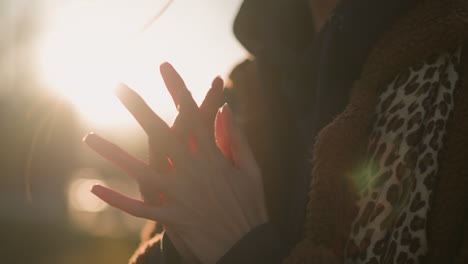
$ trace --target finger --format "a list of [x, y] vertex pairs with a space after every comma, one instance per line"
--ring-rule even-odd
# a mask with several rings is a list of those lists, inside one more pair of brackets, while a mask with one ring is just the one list
[[84, 138], [84, 142], [92, 149], [100, 155], [114, 164], [123, 170], [133, 178], [136, 178], [152, 174], [146, 164], [142, 161], [134, 157], [121, 148], [110, 142], [93, 133], [91, 133]]
[[169, 91], [177, 91], [177, 103], [179, 107], [179, 115], [183, 116], [182, 122], [186, 123], [187, 125], [193, 133], [196, 143], [197, 148], [206, 154], [213, 160], [222, 156], [219, 150], [216, 146], [209, 133], [201, 121], [198, 107], [193, 98], [190, 92], [187, 88], [183, 80], [174, 68], [168, 63], [163, 63], [160, 68], [163, 79]]
[[[160, 65], [160, 72], [167, 89], [171, 95], [176, 106], [178, 109], [180, 106], [180, 99], [181, 93], [185, 93], [189, 92], [182, 78], [171, 64], [167, 62]], [[192, 107], [198, 109], [196, 102], [192, 100], [191, 103]]]
[[235, 165], [232, 157], [231, 150], [230, 141], [229, 141], [227, 129], [223, 115], [220, 110], [219, 112], [218, 110], [215, 121], [215, 140], [218, 147], [224, 155], [225, 159], [229, 161], [232, 165]]
[[91, 192], [110, 205], [127, 213], [136, 217], [143, 218], [155, 221], [159, 221], [163, 223], [169, 223], [170, 219], [165, 211], [161, 208], [149, 205], [139, 200], [134, 199], [128, 197], [109, 188], [105, 187], [101, 185], [96, 185], [92, 188]]
[[193, 109], [190, 104], [191, 99], [191, 95], [188, 93], [182, 93], [180, 99], [180, 115], [186, 115], [191, 117], [187, 121], [191, 129], [193, 138], [192, 142], [195, 146], [194, 148], [201, 153], [203, 153], [209, 160], [221, 165], [226, 161], [218, 147], [216, 145], [213, 136], [205, 126], [200, 118], [199, 113], [193, 113]]
[[[218, 77], [213, 80], [212, 86], [207, 93], [207, 94], [199, 109], [199, 113], [202, 124], [206, 129], [210, 137], [214, 138], [214, 122], [216, 114], [223, 101], [223, 83], [222, 78]], [[191, 123], [187, 119], [191, 117], [184, 114], [179, 114], [174, 122], [172, 129], [173, 131], [181, 141], [189, 145], [192, 152], [196, 152], [196, 145], [193, 138], [190, 137], [191, 129], [189, 125]]]
[[[205, 126], [212, 129], [214, 128], [213, 124], [215, 119], [216, 114], [218, 110], [222, 105], [223, 101], [223, 81], [220, 77], [216, 77], [212, 83], [212, 87], [208, 91], [199, 109], [200, 117], [202, 119]], [[188, 135], [188, 131], [187, 123], [182, 121], [184, 118], [180, 115], [178, 115], [174, 123], [173, 130], [179, 133], [179, 130], [183, 130]]]
[[165, 135], [169, 134], [169, 128], [165, 122], [157, 115], [153, 111], [139, 95], [134, 91], [124, 84], [120, 84], [116, 91], [116, 94], [120, 100], [133, 116], [145, 131], [149, 135], [156, 135], [160, 134]]
[[160, 204], [161, 200], [157, 190], [165, 190], [164, 185], [165, 187], [169, 179], [166, 179], [164, 183], [159, 179], [158, 175], [151, 170], [144, 162], [134, 157], [114, 144], [102, 138], [95, 134], [89, 134], [84, 138], [85, 143], [100, 155], [114, 164], [126, 172], [130, 176], [136, 179], [140, 188], [140, 192], [145, 201], [152, 204]]
[[197, 151], [197, 145], [192, 134], [193, 129], [191, 129], [191, 121], [187, 120], [186, 115], [181, 112], [177, 117], [172, 128], [173, 132], [177, 137], [183, 143], [187, 149], [189, 149], [191, 153], [196, 153]]
[[[184, 81], [171, 64], [166, 62], [161, 65], [160, 69], [163, 79], [168, 90], [172, 97], [176, 107], [180, 107], [180, 102], [181, 93], [190, 93], [187, 88]], [[203, 112], [202, 116], [206, 115], [207, 119], [211, 121], [209, 123], [211, 126], [215, 116], [218, 108], [221, 107], [223, 99], [223, 80], [218, 76], [213, 80], [212, 85], [200, 107], [200, 111]], [[195, 108], [196, 103], [193, 99], [188, 102], [191, 106]]]
[[171, 165], [168, 161], [167, 152], [161, 147], [160, 146], [159, 142], [156, 141], [149, 138], [149, 166], [159, 173], [167, 173], [171, 169]]
[[[177, 138], [188, 145], [190, 145], [190, 134], [192, 130], [193, 119], [199, 114], [199, 110], [198, 106], [192, 97], [190, 92], [187, 88], [182, 78], [170, 63], [164, 62], [160, 67], [160, 72], [164, 82], [168, 90], [171, 95], [176, 106], [179, 111], [179, 115], [177, 116], [172, 129], [173, 133], [177, 136]], [[181, 110], [180, 101], [184, 99], [184, 110]]]
[[213, 80], [212, 85], [200, 107], [200, 115], [206, 127], [210, 130], [210, 134], [213, 135], [214, 124], [216, 113], [217, 115], [218, 109], [222, 106], [224, 99], [223, 92], [223, 88], [224, 84], [222, 79], [219, 77], [217, 77]]
[[181, 165], [189, 159], [181, 145], [172, 134], [168, 126], [159, 116], [155, 114], [142, 98], [134, 91], [123, 84], [118, 87], [117, 95], [124, 105], [135, 118], [149, 136], [150, 140], [155, 147], [159, 148], [170, 157], [173, 162]]
[[185, 144], [188, 144], [188, 140], [191, 132], [190, 125], [190, 121], [188, 120], [189, 116], [179, 113], [176, 118], [171, 129], [178, 139]]
[[221, 116], [223, 124], [226, 129], [227, 139], [231, 152], [232, 159], [235, 165], [240, 168], [248, 172], [252, 175], [259, 175], [259, 169], [256, 161], [248, 143], [244, 135], [235, 122], [232, 111], [227, 103], [221, 109]]

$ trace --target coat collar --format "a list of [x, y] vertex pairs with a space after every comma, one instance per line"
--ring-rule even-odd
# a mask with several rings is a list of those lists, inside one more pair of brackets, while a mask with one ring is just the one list
[[359, 166], [365, 159], [365, 151], [379, 92], [398, 72], [411, 66], [431, 56], [461, 45], [468, 40], [468, 2], [464, 0], [418, 0], [411, 9], [395, 21], [373, 46], [359, 79], [354, 83], [350, 101], [343, 112], [320, 132], [315, 144], [313, 158], [314, 170], [309, 195], [308, 213], [305, 226], [307, 240], [316, 246], [322, 246], [333, 249], [338, 255], [342, 252], [349, 233], [350, 226], [356, 212], [355, 207], [357, 196], [353, 182], [359, 172]]

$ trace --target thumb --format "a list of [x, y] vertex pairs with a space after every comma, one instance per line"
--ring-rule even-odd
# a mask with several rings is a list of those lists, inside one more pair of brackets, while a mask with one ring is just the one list
[[215, 138], [216, 144], [223, 154], [226, 160], [227, 160], [233, 165], [235, 164], [234, 163], [231, 152], [231, 143], [229, 140], [225, 119], [223, 114], [220, 109], [217, 113], [215, 119], [215, 128], [214, 126]]
[[224, 129], [224, 134], [225, 140], [224, 145], [229, 148], [230, 156], [234, 165], [239, 168], [247, 172], [252, 175], [259, 175], [259, 169], [256, 161], [245, 136], [241, 130], [236, 123], [231, 109], [226, 103], [220, 110], [220, 118], [222, 122]]

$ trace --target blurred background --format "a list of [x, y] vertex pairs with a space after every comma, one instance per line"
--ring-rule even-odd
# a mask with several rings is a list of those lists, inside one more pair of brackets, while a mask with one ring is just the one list
[[[225, 77], [234, 64], [245, 57], [246, 53], [234, 38], [231, 27], [242, 0], [174, 0], [169, 4], [163, 0], [0, 0], [0, 263], [125, 263], [139, 244], [139, 233], [145, 221], [125, 215], [97, 200], [89, 191], [93, 184], [98, 183], [114, 188], [132, 197], [139, 197], [137, 185], [125, 175], [83, 145], [81, 140], [86, 133], [93, 131], [114, 142], [142, 159], [147, 158], [146, 135], [113, 95], [114, 86], [120, 82], [126, 83], [142, 95], [158, 114], [171, 124], [177, 112], [160, 78], [158, 67], [164, 61], [170, 61], [183, 76], [197, 101], [201, 102], [214, 77], [218, 75]], [[160, 11], [165, 11], [158, 19], [154, 19]]]

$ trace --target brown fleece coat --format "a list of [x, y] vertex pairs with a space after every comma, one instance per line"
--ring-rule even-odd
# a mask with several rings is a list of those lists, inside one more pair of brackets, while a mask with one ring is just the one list
[[[466, 44], [468, 39], [468, 0], [418, 0], [416, 6], [399, 18], [382, 36], [372, 49], [359, 80], [355, 82], [349, 103], [343, 113], [321, 131], [316, 141], [313, 154], [314, 172], [310, 188], [307, 212], [305, 239], [297, 245], [285, 263], [342, 263], [344, 246], [349, 234], [349, 230], [356, 212], [357, 194], [353, 186], [353, 178], [365, 158], [365, 152], [380, 89], [384, 88], [401, 70], [408, 68], [431, 56]], [[440, 156], [440, 166], [431, 210], [428, 216], [428, 236], [429, 252], [424, 263], [468, 263], [468, 154], [468, 96], [468, 47], [464, 47], [461, 65], [461, 84], [455, 92], [455, 108], [448, 124], [444, 147]]]

